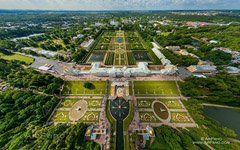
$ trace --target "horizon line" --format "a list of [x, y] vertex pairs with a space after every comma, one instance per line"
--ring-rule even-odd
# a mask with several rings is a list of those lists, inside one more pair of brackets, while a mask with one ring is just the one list
[[8, 9], [0, 8], [0, 11], [4, 10], [7, 11], [69, 11], [69, 12], [73, 11], [77, 12], [78, 11], [92, 11], [90, 12], [99, 11], [240, 11], [240, 7], [239, 9], [227, 9], [229, 8], [223, 9], [141, 9], [143, 10], [139, 9], [111, 9], [107, 10], [109, 9], [99, 9], [93, 10], [95, 9], [83, 10], [78, 10], [74, 9], [70, 10], [58, 9], [60, 10], [56, 9], [13, 9], [15, 8], [11, 9]]

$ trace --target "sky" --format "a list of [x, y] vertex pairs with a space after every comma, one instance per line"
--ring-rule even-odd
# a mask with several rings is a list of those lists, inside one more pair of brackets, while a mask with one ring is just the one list
[[240, 9], [240, 0], [0, 0], [0, 9], [22, 9], [55, 10], [182, 10], [203, 9]]

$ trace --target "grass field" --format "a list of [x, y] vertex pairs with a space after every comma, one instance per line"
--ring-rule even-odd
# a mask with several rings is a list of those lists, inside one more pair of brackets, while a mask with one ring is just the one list
[[134, 81], [134, 87], [135, 95], [139, 96], [144, 95], [152, 95], [169, 96], [179, 96], [179, 94], [175, 81]]
[[30, 57], [22, 55], [16, 54], [4, 55], [6, 54], [0, 53], [0, 58], [7, 60], [15, 60], [22, 61], [29, 65], [29, 64], [33, 63], [34, 59]]
[[92, 89], [88, 89], [84, 87], [84, 82], [86, 81], [66, 81], [66, 83], [63, 90], [63, 95], [104, 95], [106, 92], [106, 82], [104, 81], [88, 81], [91, 82], [93, 84], [93, 88]]

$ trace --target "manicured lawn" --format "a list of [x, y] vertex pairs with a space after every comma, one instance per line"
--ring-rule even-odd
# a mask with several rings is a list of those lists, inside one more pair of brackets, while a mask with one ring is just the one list
[[54, 122], [70, 122], [69, 115], [69, 111], [59, 110], [57, 110], [54, 115], [52, 119], [53, 119]]
[[97, 122], [99, 119], [100, 112], [96, 111], [87, 111], [84, 116], [80, 119], [80, 121], [85, 122]]
[[80, 100], [78, 99], [67, 99], [63, 100], [59, 107], [60, 108], [70, 108], [78, 101]]
[[157, 119], [153, 112], [139, 112], [140, 121], [143, 122], [159, 122], [161, 121]]
[[88, 104], [88, 108], [101, 108], [102, 100], [100, 99], [84, 99], [86, 100]]
[[169, 122], [176, 123], [190, 123], [191, 122], [190, 118], [186, 112], [171, 112], [171, 121]]
[[182, 109], [183, 108], [178, 99], [161, 99], [160, 101], [164, 103], [169, 109]]
[[132, 101], [129, 101], [129, 112], [128, 116], [124, 119], [124, 122], [123, 120], [124, 125], [123, 129], [126, 134], [124, 136], [124, 140], [125, 150], [130, 150], [130, 146], [129, 142], [130, 144], [129, 134], [128, 130], [129, 126], [131, 123], [134, 117], [134, 105]]
[[132, 101], [129, 101], [129, 113], [127, 117], [125, 118], [123, 122], [124, 122], [124, 131], [128, 131], [129, 126], [131, 123], [134, 117], [134, 105]]
[[[59, 108], [72, 108], [73, 105], [77, 102], [83, 100], [83, 99], [65, 99], [60, 105]], [[88, 104], [88, 108], [101, 108], [101, 106], [102, 100], [100, 99], [84, 99], [85, 100]]]
[[179, 94], [175, 81], [134, 81], [134, 85], [135, 95], [141, 96], [142, 95], [152, 95], [169, 96], [179, 96]]
[[4, 55], [6, 54], [0, 53], [0, 58], [7, 60], [15, 60], [22, 61], [29, 65], [29, 64], [33, 63], [34, 59], [30, 57], [22, 55], [16, 54]]
[[133, 95], [132, 88], [132, 83], [133, 82], [129, 81], [129, 95]]
[[138, 99], [137, 102], [138, 107], [141, 108], [152, 108], [152, 101], [153, 103], [154, 99]]
[[63, 90], [63, 95], [104, 95], [106, 91], [106, 82], [104, 81], [88, 81], [91, 82], [93, 84], [93, 88], [92, 89], [88, 89], [84, 87], [84, 82], [86, 81], [66, 81], [66, 83]]
[[111, 149], [115, 149], [116, 143], [116, 139], [115, 134], [112, 133], [115, 133], [116, 129], [116, 121], [111, 114], [110, 109], [110, 103], [108, 99], [107, 105], [105, 110], [106, 112], [106, 116], [111, 125], [111, 136], [110, 141], [111, 139], [110, 145]]

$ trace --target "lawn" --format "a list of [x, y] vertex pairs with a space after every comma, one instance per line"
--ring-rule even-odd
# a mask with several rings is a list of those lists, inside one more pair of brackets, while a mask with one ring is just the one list
[[124, 122], [124, 126], [123, 129], [125, 133], [126, 131], [126, 134], [124, 136], [124, 141], [125, 149], [128, 150], [130, 146], [129, 143], [129, 135], [128, 130], [129, 126], [131, 123], [134, 117], [134, 105], [132, 101], [130, 101], [129, 104], [129, 113], [127, 117], [125, 118], [123, 122]]
[[134, 117], [134, 105], [132, 101], [129, 101], [129, 113], [127, 117], [125, 118], [123, 122], [124, 122], [124, 131], [128, 131], [129, 126], [131, 123]]
[[52, 118], [54, 122], [70, 122], [69, 115], [69, 111], [59, 110], [57, 110], [54, 114], [53, 118]]
[[151, 122], [149, 123], [154, 122], [159, 122], [161, 121], [157, 119], [153, 112], [139, 112], [140, 121], [143, 122]]
[[115, 149], [116, 143], [116, 138], [114, 132], [115, 134], [116, 128], [116, 121], [112, 115], [111, 116], [110, 107], [110, 103], [108, 99], [107, 105], [105, 110], [106, 112], [106, 116], [111, 125], [111, 136], [110, 141], [111, 139], [110, 145], [111, 149]]
[[152, 102], [155, 100], [153, 99], [140, 99], [142, 100], [138, 99], [137, 102], [138, 107], [141, 108], [152, 108]]
[[176, 123], [191, 123], [191, 122], [190, 118], [186, 112], [171, 112], [171, 121], [169, 122]]
[[18, 54], [14, 54], [6, 55], [2, 53], [0, 53], [0, 58], [7, 60], [15, 60], [22, 61], [29, 65], [30, 64], [34, 62], [34, 59], [30, 57]]
[[152, 95], [167, 96], [179, 96], [179, 94], [175, 81], [134, 81], [134, 87], [135, 95], [139, 96], [150, 95], [148, 96]]
[[[72, 108], [73, 105], [77, 102], [83, 100], [81, 99], [66, 99], [60, 104], [59, 108]], [[88, 108], [101, 108], [101, 106], [102, 100], [100, 99], [84, 99], [88, 104]]]
[[161, 99], [160, 101], [164, 103], [169, 109], [183, 109], [183, 108], [178, 99]]
[[59, 108], [72, 108], [73, 105], [78, 101], [80, 100], [78, 99], [67, 99], [63, 100], [64, 101], [60, 104]]
[[84, 116], [80, 119], [80, 121], [85, 122], [97, 122], [99, 120], [100, 112], [98, 111], [87, 111]]
[[88, 104], [88, 108], [101, 108], [102, 100], [100, 99], [84, 99], [86, 100]]
[[91, 82], [93, 84], [93, 88], [89, 89], [88, 89], [84, 87], [84, 82], [86, 81], [66, 81], [63, 91], [63, 95], [104, 95], [106, 92], [106, 82], [104, 81], [88, 81]]

